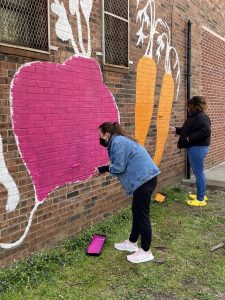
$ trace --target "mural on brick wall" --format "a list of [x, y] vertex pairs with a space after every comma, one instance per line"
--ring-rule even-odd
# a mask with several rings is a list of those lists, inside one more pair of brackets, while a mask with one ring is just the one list
[[[75, 54], [63, 64], [44, 62], [36, 62], [23, 65], [15, 75], [11, 85], [11, 112], [13, 128], [20, 154], [31, 176], [35, 191], [35, 204], [32, 210], [24, 233], [19, 240], [13, 243], [1, 243], [0, 247], [8, 249], [21, 245], [29, 230], [33, 216], [38, 207], [48, 196], [56, 188], [67, 183], [73, 183], [86, 180], [92, 176], [96, 166], [107, 163], [108, 158], [104, 149], [99, 146], [98, 125], [106, 120], [119, 121], [119, 115], [115, 100], [103, 81], [100, 67], [94, 59], [90, 58], [91, 52], [91, 42], [89, 21], [93, 0], [69, 0], [69, 11], [77, 20], [77, 41], [73, 35], [72, 31], [63, 2], [55, 0], [50, 7], [58, 17], [55, 28], [57, 37], [64, 41], [71, 41]], [[19, 203], [19, 193], [15, 183], [7, 170], [4, 159], [2, 147], [0, 147], [0, 166], [4, 173], [0, 177], [0, 182], [4, 184], [8, 192], [7, 211], [14, 211]], [[86, 50], [83, 42], [81, 16], [81, 10], [87, 24], [87, 31], [88, 41]]]
[[[155, 4], [154, 0], [137, 0], [137, 23], [141, 25], [137, 33], [138, 38], [137, 45], [144, 44], [147, 40], [147, 45], [145, 55], [139, 60], [137, 68], [136, 91], [135, 124], [135, 138], [144, 146], [151, 122], [154, 105], [157, 64], [154, 58], [154, 46], [157, 42], [157, 48], [155, 53], [158, 63], [163, 57], [165, 61], [165, 72], [163, 78], [158, 109], [157, 122], [157, 131], [156, 148], [154, 158], [155, 163], [159, 165], [163, 155], [165, 145], [169, 131], [172, 106], [174, 97], [178, 97], [180, 82], [180, 67], [178, 54], [176, 50], [171, 44], [171, 35], [170, 30], [166, 22], [159, 18], [156, 18], [155, 9]], [[171, 65], [172, 51], [174, 54], [175, 64]], [[173, 76], [172, 71], [175, 70], [176, 74], [175, 78], [176, 84], [176, 88]], [[138, 7], [142, 4], [142, 8]]]

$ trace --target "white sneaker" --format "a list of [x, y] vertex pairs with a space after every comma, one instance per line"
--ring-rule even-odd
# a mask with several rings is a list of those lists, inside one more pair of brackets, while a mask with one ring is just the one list
[[127, 256], [127, 260], [133, 263], [139, 263], [146, 262], [150, 261], [154, 259], [154, 257], [151, 251], [149, 250], [150, 251], [145, 251], [141, 248], [139, 248], [134, 254], [130, 255]]
[[138, 248], [137, 243], [133, 243], [128, 240], [123, 241], [125, 242], [119, 243], [115, 243], [114, 246], [117, 250], [132, 252], [134, 252], [138, 250]]

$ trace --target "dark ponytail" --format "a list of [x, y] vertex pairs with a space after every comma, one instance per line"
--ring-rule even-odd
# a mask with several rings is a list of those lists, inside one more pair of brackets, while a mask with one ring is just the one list
[[125, 136], [125, 132], [124, 131], [118, 122], [113, 122], [115, 123], [110, 122], [106, 122], [102, 123], [99, 127], [99, 129], [101, 129], [104, 135], [107, 132], [111, 134], [111, 135], [115, 134]]
[[126, 134], [124, 130], [122, 129], [121, 125], [117, 122], [111, 123], [113, 122], [106, 122], [102, 123], [99, 127], [99, 130], [100, 128], [103, 134], [105, 134], [107, 132], [111, 134], [111, 135], [115, 134], [127, 137], [128, 138], [135, 142], [136, 142], [136, 140]]
[[114, 128], [114, 133], [116, 134], [125, 136], [125, 133], [121, 126], [118, 122], [114, 122], [113, 124]]

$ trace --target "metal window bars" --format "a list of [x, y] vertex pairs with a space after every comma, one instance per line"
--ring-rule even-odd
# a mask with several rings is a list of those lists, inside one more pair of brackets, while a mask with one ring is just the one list
[[0, 43], [7, 46], [11, 46], [15, 47], [32, 49], [36, 51], [42, 51], [46, 52], [49, 51], [49, 13], [48, 0], [40, 0], [36, 1], [26, 0], [0, 0]]
[[125, 0], [104, 0], [103, 3], [103, 44], [104, 64], [117, 66], [128, 67], [129, 63], [129, 1]]

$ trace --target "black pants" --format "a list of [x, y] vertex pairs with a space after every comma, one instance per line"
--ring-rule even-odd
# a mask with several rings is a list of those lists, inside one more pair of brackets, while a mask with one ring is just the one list
[[132, 227], [130, 236], [129, 241], [134, 243], [138, 241], [139, 235], [141, 236], [141, 247], [144, 251], [148, 251], [150, 249], [152, 238], [152, 231], [150, 219], [149, 215], [150, 211], [150, 206], [151, 196], [157, 184], [157, 177], [155, 177], [141, 186], [133, 193], [132, 214], [133, 218], [132, 223]]

